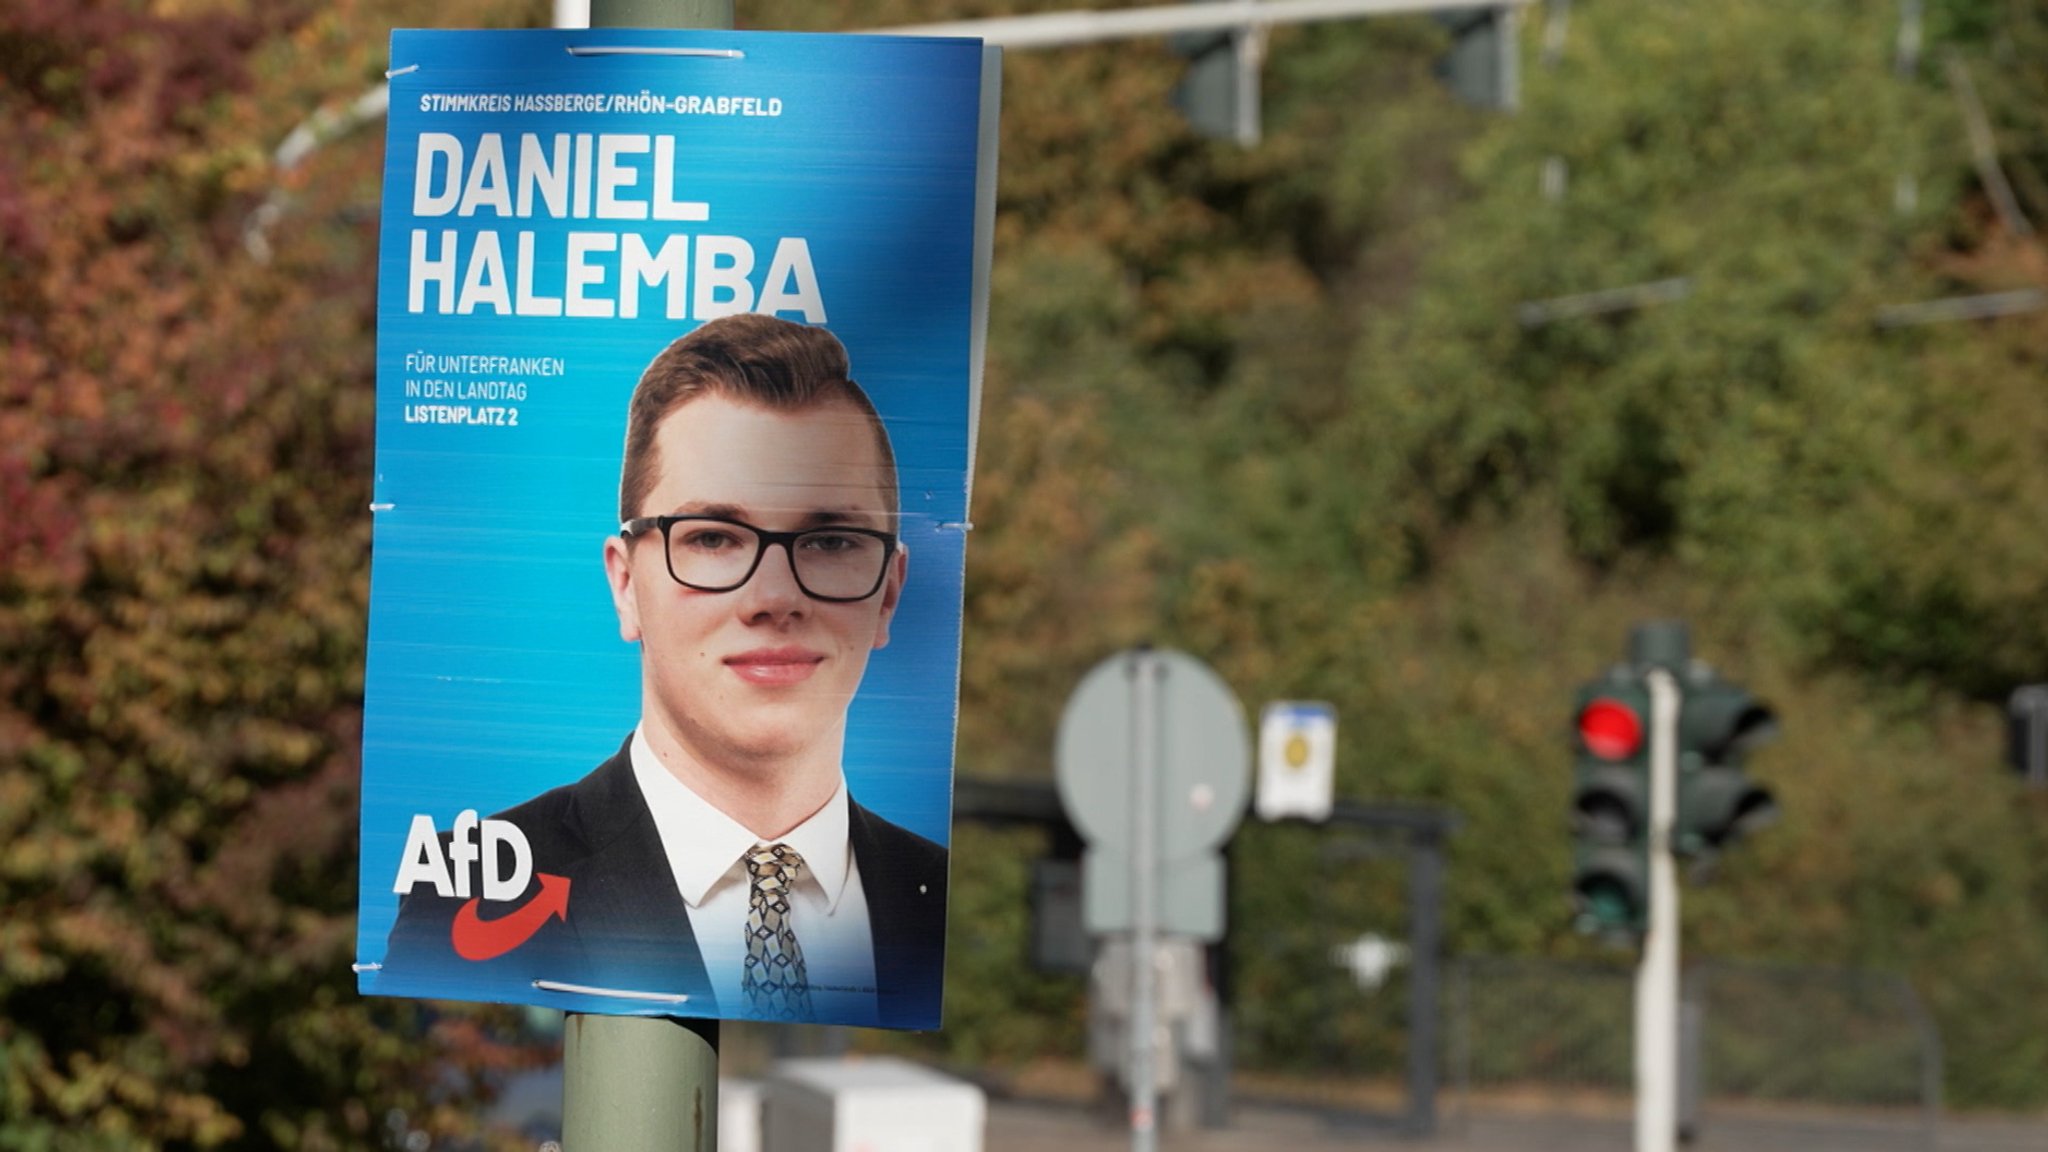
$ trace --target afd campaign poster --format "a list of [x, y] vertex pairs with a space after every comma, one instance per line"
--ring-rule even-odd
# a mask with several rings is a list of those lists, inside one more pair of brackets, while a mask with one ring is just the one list
[[368, 994], [525, 1003], [566, 1010], [929, 1029], [939, 1026], [965, 542], [993, 200], [996, 52], [974, 40], [606, 29], [394, 33], [378, 299], [376, 464], [363, 767], [358, 984]]

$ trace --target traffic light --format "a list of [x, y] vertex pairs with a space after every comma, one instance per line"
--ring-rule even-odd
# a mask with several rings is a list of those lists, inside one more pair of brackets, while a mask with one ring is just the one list
[[1259, 143], [1261, 125], [1259, 43], [1248, 29], [1183, 33], [1169, 38], [1170, 49], [1188, 60], [1187, 70], [1171, 98], [1194, 130], [1206, 138], [1232, 141], [1248, 147]]
[[2030, 786], [2036, 788], [2048, 787], [2048, 683], [2022, 685], [2011, 694], [2008, 705], [2009, 741], [2009, 763]]
[[1680, 677], [1682, 696], [1679, 729], [1679, 788], [1672, 849], [1680, 858], [1707, 858], [1776, 819], [1779, 812], [1771, 791], [1746, 777], [1743, 764], [1748, 753], [1775, 738], [1778, 729], [1774, 713], [1739, 686], [1722, 679], [1707, 666], [1695, 662]]
[[1436, 13], [1435, 19], [1451, 32], [1452, 46], [1437, 64], [1437, 72], [1458, 99], [1469, 105], [1486, 109], [1512, 111], [1519, 105], [1518, 48], [1514, 35], [1514, 9], [1507, 6]]
[[1604, 935], [1640, 935], [1647, 926], [1649, 894], [1649, 691], [1637, 668], [1622, 666], [1605, 678], [1586, 684], [1579, 690], [1573, 737], [1576, 761], [1573, 802], [1575, 924], [1582, 932]]

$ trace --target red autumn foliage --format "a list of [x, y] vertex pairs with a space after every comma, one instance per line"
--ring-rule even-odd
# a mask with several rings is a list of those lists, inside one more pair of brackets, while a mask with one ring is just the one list
[[375, 148], [343, 149], [304, 196], [270, 265], [255, 261], [241, 243], [242, 225], [274, 178], [267, 152], [299, 116], [362, 81], [360, 62], [339, 55], [300, 60], [354, 5], [14, 1], [0, 16], [0, 372], [0, 903], [0, 1146], [375, 1148], [391, 1108], [438, 1127], [458, 1125], [462, 1095], [525, 1057], [491, 1014], [427, 1029], [420, 1006], [362, 1000], [353, 990], [356, 798], [372, 457], [373, 223], [335, 211], [333, 197], [375, 178]]

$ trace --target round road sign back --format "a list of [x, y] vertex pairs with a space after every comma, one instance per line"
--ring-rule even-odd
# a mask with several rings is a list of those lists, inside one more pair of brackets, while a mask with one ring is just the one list
[[1058, 790], [1069, 815], [1085, 840], [1096, 846], [1128, 848], [1131, 826], [1136, 680], [1140, 666], [1148, 664], [1156, 678], [1158, 783], [1160, 860], [1169, 862], [1186, 859], [1220, 846], [1238, 826], [1248, 801], [1250, 778], [1250, 739], [1242, 707], [1225, 682], [1204, 663], [1180, 651], [1156, 649], [1124, 651], [1098, 664], [1083, 679], [1066, 706], [1058, 732], [1055, 767]]

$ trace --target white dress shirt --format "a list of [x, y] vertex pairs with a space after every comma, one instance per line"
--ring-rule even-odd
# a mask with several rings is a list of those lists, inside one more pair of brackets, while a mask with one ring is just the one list
[[848, 792], [842, 776], [832, 797], [815, 813], [778, 840], [763, 840], [702, 798], [667, 771], [637, 728], [629, 752], [634, 775], [651, 811], [678, 891], [689, 910], [690, 922], [723, 1018], [741, 1018], [747, 1011], [742, 992], [750, 886], [742, 858], [758, 846], [781, 842], [797, 852], [806, 864], [794, 888], [790, 926], [803, 953], [815, 1020], [838, 1024], [873, 1024], [877, 1013], [873, 942], [865, 895], [848, 836]]

